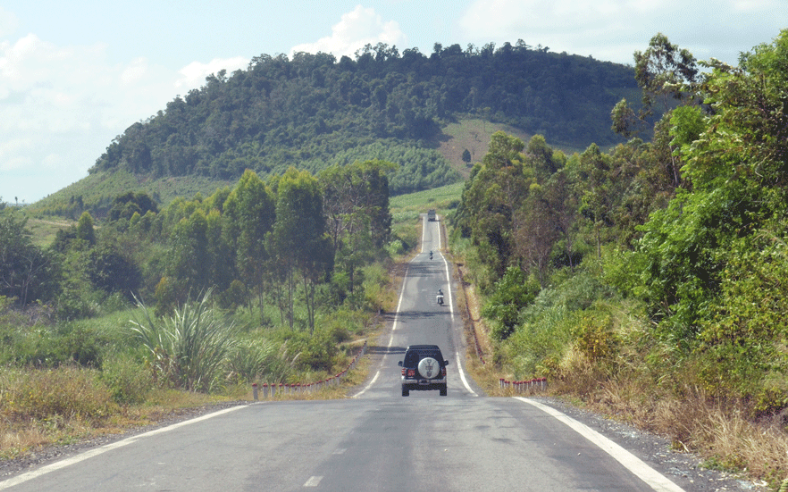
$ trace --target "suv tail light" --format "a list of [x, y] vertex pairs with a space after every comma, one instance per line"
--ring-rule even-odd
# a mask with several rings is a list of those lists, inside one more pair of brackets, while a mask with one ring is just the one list
[[402, 374], [407, 377], [414, 377], [416, 376], [416, 372], [415, 369], [407, 369], [403, 368], [402, 370]]
[[446, 367], [443, 367], [441, 370], [441, 375], [442, 377], [446, 377], [447, 375]]

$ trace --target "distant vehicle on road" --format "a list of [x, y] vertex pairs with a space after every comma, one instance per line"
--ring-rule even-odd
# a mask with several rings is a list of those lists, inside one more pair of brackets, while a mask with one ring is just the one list
[[434, 209], [430, 209], [427, 214], [429, 222], [430, 221], [435, 221], [436, 219], [436, 212]]
[[439, 390], [441, 396], [447, 396], [447, 374], [446, 367], [450, 361], [444, 360], [438, 345], [413, 345], [407, 347], [403, 361], [397, 363], [401, 367], [402, 397], [409, 396], [410, 390]]

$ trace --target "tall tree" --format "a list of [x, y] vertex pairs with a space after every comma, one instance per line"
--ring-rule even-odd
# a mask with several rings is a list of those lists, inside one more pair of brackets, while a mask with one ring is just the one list
[[292, 330], [294, 323], [295, 275], [300, 274], [303, 281], [305, 303], [307, 310], [307, 320], [310, 331], [314, 331], [315, 309], [315, 289], [320, 280], [329, 270], [332, 263], [333, 255], [330, 237], [326, 233], [326, 223], [323, 211], [323, 199], [317, 179], [305, 171], [299, 171], [292, 167], [276, 182], [276, 220], [266, 242], [267, 248], [274, 258], [284, 269], [287, 291], [288, 308], [287, 320]]
[[89, 245], [94, 245], [96, 241], [93, 219], [88, 211], [84, 211], [81, 215], [78, 222], [76, 231], [77, 239], [84, 241]]
[[247, 288], [256, 293], [262, 322], [265, 291], [265, 286], [270, 276], [270, 256], [265, 244], [267, 234], [272, 230], [276, 215], [276, 206], [272, 192], [252, 170], [246, 170], [238, 183], [224, 203], [224, 210], [227, 218], [226, 241], [235, 254], [236, 268]]
[[179, 289], [179, 301], [184, 302], [188, 296], [197, 296], [207, 291], [211, 284], [210, 273], [211, 261], [208, 248], [208, 240], [207, 236], [208, 226], [205, 213], [199, 209], [194, 211], [190, 217], [182, 219], [175, 228], [171, 241], [171, 262], [169, 266], [172, 276], [177, 282]]
[[374, 257], [375, 250], [380, 250], [389, 240], [391, 221], [387, 173], [395, 169], [396, 165], [384, 161], [375, 160], [344, 166], [332, 166], [321, 173], [319, 177], [324, 201], [324, 209], [335, 254], [335, 262], [341, 267], [349, 282], [348, 288], [351, 294], [354, 290], [356, 273], [358, 268]]
[[525, 156], [521, 154], [525, 144], [519, 139], [497, 131], [491, 138], [488, 152], [484, 157], [482, 163], [475, 165], [463, 192], [462, 201], [457, 213], [458, 225], [469, 234], [472, 240], [478, 247], [479, 255], [484, 264], [495, 272], [496, 278], [500, 278], [509, 264], [513, 253], [512, 231], [517, 217], [514, 213], [527, 197], [529, 188], [536, 180], [534, 169], [524, 167]]

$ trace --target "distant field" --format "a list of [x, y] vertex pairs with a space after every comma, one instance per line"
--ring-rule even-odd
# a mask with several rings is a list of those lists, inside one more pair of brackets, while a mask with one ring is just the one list
[[465, 182], [459, 182], [442, 187], [404, 195], [395, 196], [390, 199], [390, 208], [392, 213], [393, 221], [396, 223], [418, 218], [420, 213], [424, 213], [429, 209], [436, 209], [439, 215], [445, 214], [449, 210], [456, 207], [460, 199]]
[[27, 228], [31, 231], [33, 243], [38, 247], [45, 248], [52, 244], [59, 230], [66, 229], [73, 225], [76, 225], [76, 222], [65, 219], [53, 218], [42, 219], [33, 217], [28, 220], [27, 224]]

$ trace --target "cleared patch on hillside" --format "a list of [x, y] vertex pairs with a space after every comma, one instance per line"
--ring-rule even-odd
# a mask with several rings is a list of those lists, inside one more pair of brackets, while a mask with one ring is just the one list
[[[464, 178], [468, 177], [474, 164], [481, 161], [487, 152], [492, 134], [498, 131], [503, 131], [508, 134], [519, 138], [526, 144], [534, 136], [512, 126], [486, 121], [481, 119], [469, 118], [450, 123], [443, 128], [443, 133], [439, 139], [437, 149]], [[580, 150], [551, 142], [547, 142], [552, 148], [570, 154]], [[465, 150], [469, 151], [471, 160], [467, 163], [462, 160], [462, 156]]]

